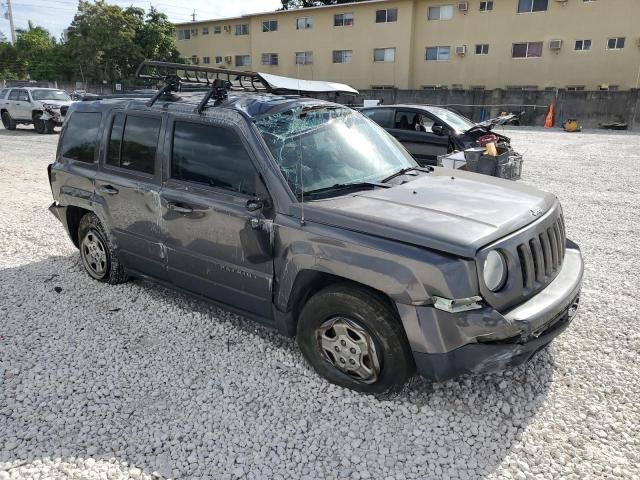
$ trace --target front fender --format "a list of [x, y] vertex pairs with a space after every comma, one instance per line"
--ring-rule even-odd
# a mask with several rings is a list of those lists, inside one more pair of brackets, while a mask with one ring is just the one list
[[458, 258], [443, 253], [320, 224], [307, 224], [302, 227], [297, 223], [278, 222], [275, 244], [274, 267], [278, 289], [275, 293], [275, 305], [281, 311], [287, 311], [291, 294], [302, 272], [311, 271], [326, 273], [368, 286], [385, 294], [395, 302], [410, 305], [432, 304], [432, 294], [448, 298], [464, 298], [477, 295], [478, 289], [475, 264], [472, 260]]

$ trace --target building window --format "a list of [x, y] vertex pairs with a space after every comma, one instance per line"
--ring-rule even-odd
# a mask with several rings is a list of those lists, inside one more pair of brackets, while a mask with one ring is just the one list
[[191, 58], [191, 64], [195, 64], [193, 65], [199, 64], [199, 59], [197, 55], [193, 55]]
[[333, 63], [351, 63], [352, 59], [352, 50], [337, 50], [333, 51]]
[[480, 4], [480, 12], [488, 12], [493, 10], [493, 1], [481, 1]]
[[312, 17], [308, 16], [304, 16], [302, 17], [298, 17], [296, 20], [296, 26], [297, 30], [300, 30], [311, 29], [313, 25]]
[[203, 59], [203, 64], [210, 64], [210, 57], [206, 56], [204, 56]]
[[[394, 90], [398, 88], [394, 85], [371, 85], [371, 89], [374, 90]], [[372, 115], [368, 114], [366, 115], [370, 118], [372, 118]]]
[[217, 64], [221, 64], [223, 61], [223, 57], [221, 56], [216, 56], [215, 59], [215, 63]]
[[222, 29], [221, 30], [221, 26], [214, 26], [214, 34], [220, 34]]
[[542, 57], [543, 46], [543, 42], [528, 42], [524, 43], [514, 43], [512, 47], [512, 58], [535, 58]]
[[265, 65], [278, 65], [278, 54], [276, 53], [263, 53], [262, 56], [262, 64]]
[[278, 30], [278, 21], [276, 20], [268, 20], [270, 21], [266, 21], [262, 22], [262, 32], [274, 32]]
[[449, 20], [453, 18], [453, 5], [446, 5], [442, 6], [428, 7], [428, 20]]
[[591, 40], [576, 40], [575, 45], [575, 50], [578, 51], [587, 51], [591, 50], [591, 46], [592, 42]]
[[450, 56], [450, 46], [434, 46], [432, 47], [427, 47], [426, 50], [425, 59], [428, 61], [444, 61], [449, 60]]
[[353, 26], [354, 20], [354, 15], [351, 13], [346, 13], [342, 14], [338, 14], [334, 15], [334, 26], [338, 27], [347, 26]]
[[475, 49], [475, 54], [478, 55], [488, 55], [489, 51], [489, 44], [476, 44]]
[[191, 33], [190, 29], [181, 29], [179, 30], [178, 31], [178, 40], [189, 40], [191, 37]]
[[585, 90], [585, 86], [579, 85], [581, 86], [573, 85], [571, 86], [567, 86], [566, 90], [569, 91], [581, 91]]
[[250, 55], [236, 55], [235, 58], [235, 65], [238, 66], [247, 66], [251, 65], [251, 59]]
[[518, 3], [517, 13], [528, 13], [544, 11], [548, 10], [548, 0], [519, 0]]
[[295, 57], [295, 63], [298, 65], [308, 65], [313, 63], [313, 54], [310, 50], [305, 52], [296, 52]]
[[615, 38], [610, 38], [608, 39], [607, 48], [610, 49], [624, 49], [625, 45], [625, 37], [613, 37]]
[[390, 9], [376, 10], [376, 23], [385, 23], [396, 22], [398, 17], [397, 8], [392, 8]]
[[202, 30], [202, 34], [205, 35], [209, 35], [209, 28], [207, 27], [203, 27]]
[[374, 62], [395, 62], [395, 54], [396, 48], [375, 48], [374, 51]]
[[249, 33], [249, 25], [247, 24], [236, 24], [235, 27], [235, 35], [248, 35]]

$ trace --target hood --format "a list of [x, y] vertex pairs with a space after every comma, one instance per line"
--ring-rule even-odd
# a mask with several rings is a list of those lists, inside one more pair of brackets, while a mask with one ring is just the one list
[[73, 103], [75, 102], [71, 101], [67, 101], [47, 100], [38, 101], [43, 104], [54, 105], [60, 107], [65, 106], [69, 106]]
[[[435, 168], [435, 172], [422, 174], [407, 182], [387, 189], [381, 188], [334, 198], [309, 202], [304, 205], [305, 220], [369, 234], [470, 258], [481, 248], [535, 221], [552, 208], [556, 208], [557, 200], [555, 196], [523, 184], [464, 171]], [[299, 203], [292, 207], [292, 215], [300, 216]]]
[[490, 131], [494, 126], [503, 125], [507, 124], [518, 119], [520, 114], [509, 113], [511, 114], [495, 117], [478, 123], [477, 126], [485, 128]]

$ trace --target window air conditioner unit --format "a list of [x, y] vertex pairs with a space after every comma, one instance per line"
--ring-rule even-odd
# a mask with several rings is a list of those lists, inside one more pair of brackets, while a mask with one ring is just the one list
[[466, 45], [461, 45], [455, 47], [456, 54], [462, 56], [466, 55], [467, 49]]
[[232, 56], [225, 56], [225, 62], [229, 64], [232, 62]]
[[561, 49], [563, 44], [563, 40], [560, 39], [550, 40], [550, 49], [553, 50], [557, 51]]
[[469, 8], [469, 6], [468, 2], [459, 2], [458, 5], [458, 10], [462, 12], [467, 12]]
[[232, 29], [231, 25], [224, 25], [223, 28], [225, 32], [231, 32], [231, 27]]

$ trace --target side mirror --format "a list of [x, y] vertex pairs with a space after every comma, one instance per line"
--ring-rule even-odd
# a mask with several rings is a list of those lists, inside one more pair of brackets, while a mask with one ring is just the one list
[[433, 124], [432, 128], [431, 129], [434, 134], [439, 135], [441, 136], [445, 134], [445, 130], [443, 126], [439, 124]]
[[252, 198], [246, 201], [245, 208], [250, 212], [254, 212], [262, 209], [264, 205], [262, 200], [258, 198]]

